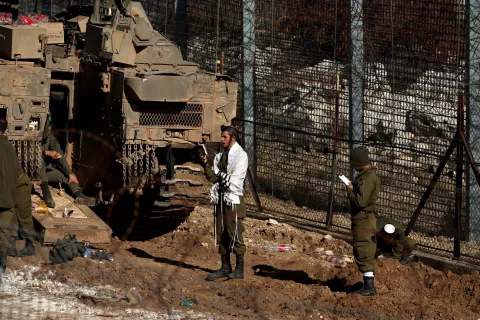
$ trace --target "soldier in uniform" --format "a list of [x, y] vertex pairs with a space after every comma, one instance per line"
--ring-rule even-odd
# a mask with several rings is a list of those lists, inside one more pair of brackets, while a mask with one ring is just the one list
[[16, 178], [20, 168], [17, 156], [13, 147], [5, 134], [6, 130], [8, 126], [8, 122], [4, 119], [0, 119], [0, 279], [2, 278], [5, 271], [9, 246], [9, 241], [12, 228], [11, 223], [14, 215]]
[[[15, 194], [14, 201], [15, 199], [15, 214], [12, 221], [12, 226], [14, 229], [12, 247], [12, 256], [28, 256], [35, 255], [35, 248], [34, 243], [36, 236], [32, 214], [32, 204], [31, 199], [32, 185], [31, 181], [21, 168], [17, 174]], [[17, 253], [15, 242], [15, 238], [17, 235], [19, 225], [23, 232], [22, 238], [25, 239], [25, 247], [23, 248]]]
[[412, 253], [416, 248], [416, 244], [413, 239], [405, 235], [405, 230], [402, 224], [395, 220], [387, 217], [376, 217], [376, 231], [377, 249], [376, 256], [383, 254], [391, 254], [394, 259], [400, 260], [400, 263], [405, 264], [411, 261], [412, 257]]
[[367, 149], [363, 145], [353, 150], [351, 156], [351, 162], [352, 166], [358, 174], [353, 182], [346, 186], [347, 196], [350, 201], [351, 223], [351, 227], [353, 239], [353, 251], [356, 263], [359, 269], [363, 274], [364, 284], [363, 288], [352, 293], [367, 296], [377, 295], [374, 284], [376, 242], [375, 236], [376, 232], [376, 221], [374, 212], [380, 189], [380, 181], [370, 161]]
[[92, 198], [86, 197], [83, 193], [76, 176], [73, 172], [62, 154], [62, 150], [58, 141], [51, 131], [51, 126], [50, 124], [43, 140], [44, 162], [41, 172], [41, 187], [44, 200], [48, 207], [54, 208], [55, 204], [49, 190], [48, 185], [49, 183], [58, 188], [60, 183], [63, 186], [67, 186], [71, 194], [75, 198], [75, 202], [79, 204], [93, 205]]
[[[213, 168], [207, 165], [207, 159], [206, 155], [202, 156], [206, 177], [210, 182], [215, 183], [211, 190], [211, 198], [214, 205], [214, 215], [215, 241], [218, 246], [222, 265], [220, 269], [214, 272], [209, 274], [206, 280], [211, 281], [225, 277], [229, 279], [244, 279], [244, 257], [246, 250], [243, 237], [244, 228], [243, 220], [246, 216], [246, 205], [243, 198], [243, 192], [244, 182], [248, 166], [248, 157], [246, 153], [238, 143], [238, 132], [236, 128], [229, 126], [222, 126], [221, 131], [222, 143], [224, 150], [215, 156], [214, 164]], [[230, 260], [230, 253], [233, 251], [236, 256], [236, 266], [233, 272]]]

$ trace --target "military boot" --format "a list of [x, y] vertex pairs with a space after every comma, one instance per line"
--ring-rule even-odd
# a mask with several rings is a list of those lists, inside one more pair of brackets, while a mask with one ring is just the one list
[[10, 237], [10, 245], [8, 255], [11, 256], [15, 257], [19, 254], [18, 253], [16, 246], [16, 242], [15, 237]]
[[81, 189], [77, 189], [73, 194], [75, 199], [75, 203], [80, 205], [93, 206], [96, 204], [96, 199], [88, 196], [84, 195]]
[[235, 271], [229, 274], [228, 273], [228, 278], [231, 279], [244, 279], [244, 255], [236, 255], [236, 264]]
[[232, 271], [232, 269], [230, 259], [230, 254], [228, 253], [224, 255], [221, 255], [221, 261], [222, 265], [220, 269], [216, 271], [209, 274], [206, 279], [208, 281], [213, 281], [220, 278], [227, 277]]
[[25, 247], [21, 249], [18, 253], [18, 256], [22, 257], [27, 256], [31, 256], [35, 255], [35, 247], [33, 241], [30, 239], [26, 239], [25, 246]]
[[41, 187], [43, 199], [48, 208], [55, 208], [55, 203], [51, 195], [48, 183], [43, 182], [40, 186]]
[[374, 284], [374, 277], [364, 277], [364, 287], [356, 291], [352, 292], [352, 294], [358, 294], [364, 296], [375, 296], [376, 294], [376, 290]]

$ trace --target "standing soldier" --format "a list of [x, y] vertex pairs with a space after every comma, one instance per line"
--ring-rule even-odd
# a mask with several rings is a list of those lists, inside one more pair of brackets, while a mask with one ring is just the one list
[[[230, 126], [221, 126], [221, 139], [224, 150], [215, 156], [213, 169], [207, 165], [207, 155], [202, 156], [206, 177], [210, 182], [215, 183], [210, 192], [211, 196], [211, 200], [214, 205], [214, 226], [215, 242], [219, 247], [219, 251], [222, 265], [220, 269], [214, 272], [209, 274], [206, 280], [211, 281], [224, 277], [228, 277], [228, 279], [244, 279], [244, 257], [246, 250], [243, 238], [244, 227], [243, 220], [246, 216], [246, 205], [243, 198], [243, 194], [244, 182], [248, 167], [248, 157], [246, 153], [238, 143], [238, 130]], [[232, 250], [236, 256], [236, 267], [233, 273], [230, 259], [230, 253]]]
[[[15, 215], [13, 218], [12, 226], [17, 230], [19, 225], [23, 232], [23, 239], [25, 239], [25, 247], [18, 252], [18, 257], [35, 255], [35, 248], [34, 243], [36, 236], [32, 214], [32, 206], [31, 197], [32, 185], [31, 181], [21, 168], [20, 169], [16, 180], [15, 201]], [[16, 249], [15, 242], [12, 243], [12, 250], [15, 256], [16, 254]]]
[[8, 126], [8, 122], [4, 119], [0, 119], [0, 280], [2, 279], [5, 271], [9, 245], [9, 241], [12, 227], [11, 224], [14, 213], [15, 200], [14, 202], [16, 181], [17, 175], [20, 169], [18, 158], [12, 145], [5, 134], [6, 130]]
[[376, 256], [385, 253], [390, 253], [394, 259], [399, 260], [401, 264], [407, 264], [413, 259], [412, 253], [416, 248], [416, 242], [411, 238], [406, 236], [404, 227], [401, 223], [393, 219], [385, 217], [377, 217], [376, 222], [376, 229], [377, 249]]
[[376, 231], [376, 222], [374, 212], [380, 189], [380, 181], [370, 161], [367, 149], [361, 145], [353, 150], [351, 156], [351, 162], [352, 166], [358, 173], [353, 183], [346, 186], [347, 196], [350, 201], [350, 206], [353, 242], [353, 251], [356, 263], [363, 274], [364, 284], [363, 288], [354, 292], [363, 296], [372, 296], [376, 295], [374, 283], [376, 241], [375, 237]]

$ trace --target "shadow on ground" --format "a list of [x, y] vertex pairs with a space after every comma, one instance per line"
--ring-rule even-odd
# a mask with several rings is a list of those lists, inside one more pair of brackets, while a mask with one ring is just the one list
[[151, 255], [145, 251], [137, 248], [131, 248], [127, 250], [132, 253], [134, 255], [140, 258], [144, 258], [151, 259], [156, 262], [180, 267], [186, 269], [195, 269], [204, 271], [209, 273], [215, 271], [210, 269], [204, 268], [186, 263], [184, 262], [178, 261], [163, 257], [156, 257]]
[[336, 276], [326, 281], [322, 281], [313, 279], [305, 272], [300, 270], [287, 270], [279, 269], [269, 265], [261, 265], [256, 265], [252, 267], [255, 276], [269, 277], [273, 279], [288, 281], [293, 281], [301, 284], [310, 285], [318, 285], [325, 286], [329, 287], [332, 292], [344, 292], [349, 293], [356, 290], [361, 288], [364, 285], [360, 282], [352, 286], [346, 284], [346, 278], [339, 278]]

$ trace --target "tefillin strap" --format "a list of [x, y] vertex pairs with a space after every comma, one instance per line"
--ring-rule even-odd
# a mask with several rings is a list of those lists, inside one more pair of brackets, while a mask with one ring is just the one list
[[229, 188], [231, 183], [230, 182], [231, 176], [226, 173], [222, 172], [219, 172], [217, 176], [218, 181], [220, 190], [221, 189], [224, 190]]

